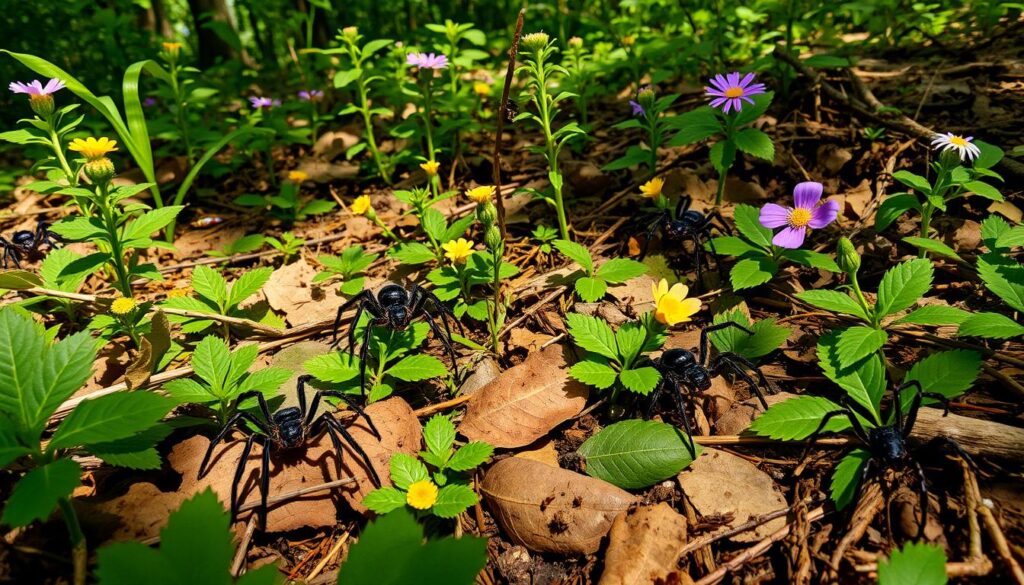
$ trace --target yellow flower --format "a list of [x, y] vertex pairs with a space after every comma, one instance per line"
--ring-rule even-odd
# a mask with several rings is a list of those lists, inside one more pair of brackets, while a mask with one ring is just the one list
[[115, 315], [124, 316], [131, 312], [137, 305], [134, 299], [126, 297], [118, 297], [111, 303], [111, 310]]
[[667, 280], [662, 279], [657, 285], [652, 284], [652, 289], [655, 305], [655, 318], [660, 322], [669, 326], [673, 326], [679, 323], [690, 321], [690, 317], [699, 311], [702, 303], [696, 298], [686, 298], [688, 287], [680, 283], [674, 284], [670, 290]]
[[365, 215], [372, 210], [372, 204], [368, 195], [362, 195], [355, 199], [351, 206], [351, 211], [357, 215]]
[[348, 26], [341, 29], [342, 37], [349, 40], [356, 40], [359, 34], [357, 26]]
[[433, 506], [436, 501], [439, 490], [437, 486], [429, 480], [421, 480], [411, 484], [408, 489], [406, 496], [407, 504], [419, 510], [426, 510]]
[[487, 83], [478, 81], [473, 84], [473, 92], [477, 95], [483, 97], [489, 96], [491, 93], [491, 86]]
[[191, 287], [178, 287], [171, 290], [167, 292], [167, 298], [177, 298], [186, 296], [190, 291]]
[[640, 190], [644, 197], [655, 199], [661, 196], [664, 183], [663, 179], [657, 177], [652, 179], [640, 186]]
[[584, 42], [582, 38], [578, 36], [574, 36], [568, 40], [568, 44], [570, 47], [579, 48], [583, 46]]
[[633, 46], [636, 41], [636, 35], [625, 35], [622, 40], [623, 45], [628, 46]]
[[473, 243], [462, 237], [457, 240], [452, 240], [446, 243], [442, 244], [442, 249], [445, 250], [445, 257], [455, 263], [464, 263], [469, 256], [473, 253]]
[[421, 169], [425, 171], [429, 177], [437, 176], [440, 165], [440, 163], [436, 161], [427, 161], [419, 165]]
[[173, 56], [178, 56], [179, 52], [183, 45], [178, 42], [163, 42], [162, 45], [165, 51], [169, 54]]
[[91, 137], [84, 140], [80, 138], [73, 139], [68, 148], [73, 151], [79, 152], [87, 158], [93, 160], [101, 158], [110, 152], [117, 151], [117, 142], [104, 137], [98, 139]]
[[485, 203], [490, 201], [495, 195], [495, 186], [480, 186], [466, 191], [466, 196], [476, 203]]
[[288, 173], [288, 179], [293, 182], [298, 183], [304, 182], [309, 178], [307, 173], [303, 171], [299, 170], [293, 170]]

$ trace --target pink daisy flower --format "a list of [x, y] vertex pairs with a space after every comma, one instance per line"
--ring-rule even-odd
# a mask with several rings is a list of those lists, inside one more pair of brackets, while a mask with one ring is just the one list
[[423, 69], [432, 69], [436, 70], [448, 68], [448, 61], [446, 55], [442, 54], [436, 55], [433, 53], [422, 53], [412, 52], [407, 55], [407, 65], [414, 66]]
[[34, 80], [30, 83], [12, 82], [9, 85], [9, 90], [13, 93], [27, 94], [30, 96], [48, 96], [65, 87], [65, 84], [59, 79], [54, 78], [49, 80], [45, 86], [38, 80]]
[[823, 192], [823, 184], [816, 182], [801, 182], [794, 188], [794, 209], [770, 203], [761, 208], [759, 220], [762, 225], [771, 229], [784, 227], [772, 240], [772, 244], [789, 249], [798, 249], [803, 243], [808, 229], [821, 229], [836, 220], [839, 209], [839, 203], [830, 199], [820, 203]]
[[713, 107], [721, 107], [724, 113], [728, 114], [732, 110], [741, 112], [744, 100], [753, 106], [754, 102], [750, 96], [766, 93], [765, 85], [761, 83], [751, 84], [755, 77], [754, 73], [749, 73], [741, 79], [739, 72], [733, 72], [724, 76], [720, 74], [709, 80], [712, 87], [705, 87], [706, 96], [713, 98], [709, 104]]

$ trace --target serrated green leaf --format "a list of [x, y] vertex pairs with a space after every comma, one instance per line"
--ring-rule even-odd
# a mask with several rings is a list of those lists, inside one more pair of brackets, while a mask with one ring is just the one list
[[605, 294], [607, 290], [607, 284], [603, 279], [584, 276], [577, 279], [574, 286], [581, 299], [585, 302], [592, 303], [601, 299]]
[[634, 260], [623, 258], [616, 258], [602, 264], [597, 270], [597, 276], [611, 283], [622, 283], [642, 275], [647, 272], [647, 267], [643, 264]]
[[389, 486], [376, 489], [367, 494], [362, 500], [362, 504], [367, 508], [378, 514], [386, 514], [396, 509], [406, 506], [406, 493]]
[[825, 290], [810, 290], [801, 292], [794, 294], [798, 299], [815, 307], [838, 313], [842, 313], [855, 316], [865, 321], [869, 321], [870, 317], [865, 312], [859, 303], [848, 295], [837, 291]]
[[623, 324], [616, 333], [615, 337], [622, 364], [628, 366], [632, 365], [643, 349], [647, 336], [647, 329], [639, 322], [632, 321]]
[[730, 272], [730, 280], [734, 289], [739, 290], [756, 287], [769, 281], [774, 277], [778, 270], [778, 265], [767, 257], [760, 257], [756, 258], [748, 258], [742, 259], [734, 265]]
[[840, 369], [845, 369], [851, 367], [870, 355], [876, 352], [884, 345], [888, 338], [886, 331], [863, 326], [855, 326], [837, 331], [838, 339], [836, 345], [836, 355], [840, 364]]
[[214, 269], [206, 266], [198, 266], [193, 270], [192, 279], [192, 285], [196, 293], [213, 301], [218, 304], [223, 304], [227, 302], [228, 298], [227, 283], [223, 276]]
[[580, 244], [568, 240], [558, 239], [552, 243], [561, 253], [581, 266], [588, 275], [592, 274], [594, 270], [593, 262], [589, 250]]
[[273, 269], [269, 267], [264, 267], [244, 272], [231, 286], [227, 304], [230, 308], [236, 306], [260, 290], [269, 280], [273, 273]]
[[2, 518], [2, 523], [8, 526], [15, 527], [25, 526], [36, 520], [44, 520], [50, 516], [60, 499], [70, 497], [74, 489], [81, 485], [80, 475], [81, 469], [78, 464], [69, 459], [58, 459], [30, 471], [16, 483], [4, 507]]
[[50, 451], [84, 445], [109, 442], [132, 436], [153, 426], [176, 405], [175, 400], [158, 394], [141, 392], [118, 392], [83, 401], [65, 419], [54, 434], [47, 448]]
[[406, 356], [396, 363], [388, 367], [387, 374], [405, 382], [415, 382], [447, 375], [447, 369], [442, 361], [432, 356], [420, 354]]
[[736, 236], [720, 236], [712, 239], [705, 247], [710, 251], [713, 249], [718, 255], [740, 257], [750, 254], [764, 255], [764, 250], [755, 246], [744, 239]]
[[436, 259], [435, 253], [426, 245], [419, 242], [404, 242], [388, 249], [387, 255], [397, 259], [401, 264], [412, 265], [417, 265], [427, 263]]
[[1014, 265], [1006, 262], [997, 255], [987, 254], [977, 259], [977, 267], [978, 273], [987, 288], [1015, 310], [1024, 312], [1024, 269], [1018, 264]]
[[477, 503], [478, 499], [476, 493], [468, 486], [460, 484], [451, 484], [440, 488], [436, 499], [430, 511], [436, 516], [443, 518], [454, 518], [460, 513]]
[[861, 477], [862, 469], [870, 455], [868, 451], [861, 449], [855, 449], [845, 456], [836, 466], [831, 479], [830, 490], [830, 495], [837, 509], [841, 510], [845, 508], [851, 503], [857, 492]]
[[455, 439], [456, 433], [455, 426], [447, 416], [439, 414], [430, 418], [424, 426], [423, 433], [424, 443], [428, 451], [436, 456], [440, 457], [442, 461], [446, 461], [449, 455]]
[[966, 311], [953, 307], [941, 305], [927, 305], [919, 308], [912, 311], [903, 317], [894, 321], [893, 324], [909, 323], [921, 325], [958, 325], [968, 318], [971, 314]]
[[996, 239], [996, 246], [999, 248], [1004, 248], [1008, 249], [1014, 247], [1024, 246], [1024, 226], [1018, 225], [1001, 234]]
[[147, 238], [153, 233], [161, 230], [173, 221], [184, 207], [180, 205], [167, 206], [147, 212], [129, 223], [127, 228], [123, 237], [124, 240], [142, 239]]
[[739, 204], [734, 210], [734, 221], [739, 232], [752, 243], [765, 249], [770, 249], [773, 235], [772, 231], [760, 224], [760, 212], [757, 208], [747, 204]]
[[[768, 410], [758, 416], [750, 425], [750, 429], [759, 435], [779, 440], [801, 440], [809, 437], [817, 428], [827, 413], [843, 409], [840, 405], [823, 397], [804, 395], [771, 405]], [[832, 417], [823, 432], [838, 432], [848, 429], [851, 425], [845, 416]]]
[[[915, 380], [919, 381], [924, 392], [936, 392], [950, 399], [960, 395], [972, 386], [980, 372], [982, 360], [977, 352], [957, 349], [934, 353], [916, 362], [906, 374], [904, 382]], [[908, 391], [903, 394], [903, 403], [905, 407], [909, 405], [914, 392]], [[926, 397], [925, 403], [930, 403], [935, 401]]]
[[569, 332], [577, 346], [612, 360], [619, 360], [619, 355], [614, 333], [608, 323], [598, 318], [576, 313], [570, 313], [566, 315]]
[[425, 465], [417, 459], [405, 453], [394, 453], [390, 461], [390, 476], [391, 480], [396, 487], [402, 490], [407, 491], [410, 485], [415, 482], [429, 479], [429, 472]]
[[461, 472], [471, 470], [481, 465], [493, 454], [494, 448], [492, 445], [481, 441], [472, 441], [458, 449], [448, 462], [448, 469]]
[[714, 346], [720, 351], [729, 351], [753, 360], [768, 354], [777, 349], [789, 336], [792, 330], [787, 327], [776, 325], [776, 320], [772, 318], [761, 320], [751, 324], [741, 310], [737, 309], [715, 315], [713, 323], [718, 324], [730, 321], [734, 322], [751, 330], [754, 334], [749, 334], [735, 327], [728, 327], [711, 333], [710, 338]]
[[170, 434], [172, 428], [169, 424], [159, 423], [134, 435], [115, 441], [86, 445], [87, 450], [108, 464], [137, 470], [157, 469], [161, 468], [162, 460], [156, 449], [156, 445]]
[[958, 336], [974, 336], [992, 339], [1010, 339], [1024, 335], [1024, 325], [1004, 315], [996, 313], [978, 313], [968, 315], [961, 323], [957, 333]]
[[946, 570], [946, 557], [944, 551], [937, 546], [922, 542], [918, 543], [908, 542], [899, 550], [893, 552], [888, 560], [881, 558], [878, 564], [878, 585], [945, 585], [948, 580]]
[[645, 396], [651, 392], [656, 386], [660, 380], [661, 376], [657, 369], [648, 366], [632, 369], [623, 369], [619, 374], [619, 379], [624, 386], [631, 391]]
[[207, 335], [197, 344], [193, 352], [191, 365], [196, 375], [208, 384], [212, 393], [220, 398], [226, 398], [226, 384], [231, 365], [231, 354], [226, 342], [215, 335]]
[[798, 264], [812, 268], [823, 269], [828, 271], [837, 273], [841, 271], [835, 261], [831, 256], [809, 250], [799, 249], [783, 249], [780, 255]]
[[569, 372], [572, 377], [580, 382], [603, 390], [608, 388], [615, 384], [618, 377], [618, 372], [609, 365], [606, 359], [602, 356], [594, 355], [590, 355], [586, 359], [582, 360], [571, 366]]
[[773, 160], [775, 152], [774, 145], [771, 139], [767, 134], [760, 130], [755, 128], [748, 128], [738, 131], [732, 136], [738, 149], [746, 153], [768, 161]]
[[677, 116], [670, 121], [670, 126], [679, 131], [670, 141], [669, 146], [680, 146], [695, 143], [713, 136], [723, 131], [721, 123], [711, 108], [704, 106]]
[[898, 264], [884, 274], [879, 285], [876, 304], [876, 311], [879, 316], [887, 316], [908, 308], [925, 295], [931, 287], [933, 275], [933, 266], [929, 260], [920, 258]]
[[879, 404], [886, 388], [885, 372], [880, 357], [875, 353], [851, 366], [842, 367], [837, 355], [838, 331], [831, 331], [821, 336], [817, 348], [819, 364], [824, 374], [843, 389], [854, 400], [870, 411], [875, 419], [870, 423], [879, 424]]
[[[586, 473], [625, 489], [641, 489], [673, 476], [693, 462], [686, 444], [690, 441], [673, 425], [653, 421], [627, 420], [615, 423], [601, 430], [582, 444], [578, 451], [586, 461]], [[699, 445], [694, 445], [697, 455], [702, 451]]]

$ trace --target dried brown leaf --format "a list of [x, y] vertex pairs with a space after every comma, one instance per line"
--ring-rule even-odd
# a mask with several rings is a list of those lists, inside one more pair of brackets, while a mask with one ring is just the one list
[[640, 583], [654, 583], [660, 580], [667, 581], [669, 575], [677, 572], [677, 562], [682, 550], [687, 543], [687, 520], [667, 504], [663, 502], [652, 506], [642, 506], [628, 511], [616, 517], [609, 534], [609, 542], [605, 558], [605, 568], [598, 585], [630, 585]]

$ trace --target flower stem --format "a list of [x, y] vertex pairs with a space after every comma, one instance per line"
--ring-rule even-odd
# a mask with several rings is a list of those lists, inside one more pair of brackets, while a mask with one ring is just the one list
[[[554, 176], [560, 176], [557, 159], [557, 146], [551, 130], [551, 124], [548, 93], [546, 87], [546, 77], [544, 71], [544, 50], [536, 52], [536, 62], [538, 102], [541, 114], [540, 118], [545, 137], [547, 148], [546, 156], [549, 164], [549, 171]], [[570, 240], [562, 193], [562, 181], [560, 180], [553, 185], [556, 211], [561, 238], [566, 240]]]
[[52, 149], [61, 165], [63, 171], [71, 187], [76, 187], [78, 183], [78, 177], [71, 169], [64, 155], [56, 129], [51, 121], [50, 136]]
[[87, 544], [73, 506], [68, 498], [59, 498], [58, 504], [65, 521], [67, 527], [72, 550], [72, 559], [74, 571], [73, 585], [85, 585], [87, 573]]

